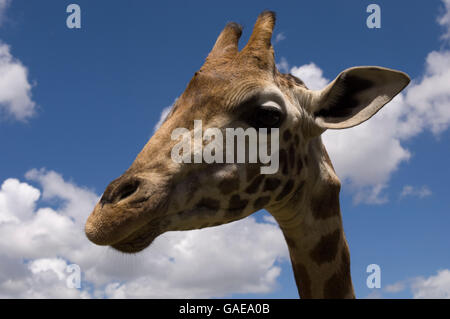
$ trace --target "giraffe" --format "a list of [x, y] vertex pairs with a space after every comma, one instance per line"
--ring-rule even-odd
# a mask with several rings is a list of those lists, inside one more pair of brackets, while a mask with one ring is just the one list
[[[275, 218], [285, 238], [300, 298], [355, 298], [350, 271], [350, 254], [343, 228], [339, 199], [341, 185], [320, 136], [328, 129], [342, 129], [352, 127], [366, 121], [409, 84], [410, 79], [404, 72], [380, 67], [354, 67], [341, 72], [324, 90], [310, 91], [301, 80], [292, 75], [278, 72], [271, 40], [276, 15], [270, 11], [263, 11], [258, 17], [248, 42], [242, 50], [237, 49], [242, 27], [234, 22], [228, 23], [218, 37], [204, 64], [195, 74], [163, 123], [140, 152], [133, 163], [121, 176], [110, 183], [85, 224], [85, 232], [89, 240], [98, 245], [108, 245], [121, 252], [136, 253], [150, 245], [156, 237], [168, 231], [192, 230], [221, 225], [242, 219], [263, 208]], [[228, 128], [279, 128], [279, 168], [275, 174], [260, 174], [261, 163], [176, 163], [171, 158], [171, 151], [177, 141], [171, 140], [171, 131], [182, 126], [192, 132], [195, 119], [202, 120], [204, 130], [209, 127]]]

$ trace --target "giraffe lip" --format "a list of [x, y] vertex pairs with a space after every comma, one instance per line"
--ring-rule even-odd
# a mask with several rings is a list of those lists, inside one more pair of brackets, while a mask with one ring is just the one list
[[123, 240], [119, 242], [112, 245], [110, 246], [114, 249], [119, 251], [123, 253], [136, 253], [141, 251], [148, 247], [158, 235], [150, 234], [144, 238], [134, 239], [130, 239], [126, 238]]
[[149, 222], [132, 233], [123, 239], [111, 245], [110, 246], [114, 249], [119, 251], [123, 253], [136, 253], [141, 251], [151, 245], [155, 238], [159, 236], [161, 232], [159, 228], [159, 222], [154, 220]]

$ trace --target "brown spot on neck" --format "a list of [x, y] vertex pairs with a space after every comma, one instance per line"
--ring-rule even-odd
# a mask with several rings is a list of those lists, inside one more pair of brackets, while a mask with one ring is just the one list
[[355, 298], [351, 279], [350, 268], [350, 257], [348, 247], [344, 246], [343, 250], [341, 254], [341, 264], [336, 273], [331, 276], [326, 282], [324, 288], [324, 298], [330, 299], [343, 298]]
[[234, 215], [239, 215], [246, 207], [248, 203], [248, 200], [246, 199], [241, 199], [239, 195], [233, 195], [230, 200], [229, 205], [229, 212]]
[[299, 294], [302, 299], [309, 299], [313, 298], [311, 288], [311, 280], [308, 274], [308, 272], [306, 268], [303, 264], [292, 262], [292, 265], [296, 282]]
[[278, 195], [275, 200], [278, 201], [282, 200], [285, 197], [291, 192], [294, 186], [294, 180], [291, 179], [287, 181], [282, 190]]
[[340, 187], [340, 183], [332, 181], [328, 184], [322, 186], [319, 193], [314, 194], [311, 200], [311, 207], [313, 215], [316, 219], [326, 219], [340, 214], [340, 206], [339, 197]]
[[256, 176], [260, 173], [260, 166], [255, 164], [248, 164], [246, 170], [246, 178], [247, 182], [249, 182]]
[[341, 229], [337, 229], [337, 230], [327, 235], [322, 236], [320, 240], [313, 250], [311, 251], [310, 256], [319, 266], [324, 263], [333, 261], [336, 257], [337, 254], [341, 236]]
[[264, 179], [264, 176], [262, 175], [260, 175], [256, 178], [255, 178], [253, 182], [246, 188], [245, 192], [249, 194], [252, 194], [257, 192], [261, 183]]
[[218, 186], [221, 193], [225, 195], [227, 195], [234, 191], [238, 190], [239, 189], [240, 181], [238, 176], [231, 178], [227, 179], [223, 179], [219, 184]]
[[270, 200], [270, 196], [264, 196], [257, 198], [254, 203], [254, 208], [258, 210], [264, 208], [267, 203], [269, 203]]
[[218, 210], [220, 207], [220, 202], [217, 200], [211, 198], [205, 197], [204, 196], [197, 204], [197, 206], [201, 207], [205, 207], [209, 208], [213, 210]]
[[295, 249], [297, 245], [296, 246], [296, 241], [287, 235], [286, 234], [284, 231], [283, 234], [289, 249]]
[[280, 180], [276, 178], [270, 177], [265, 180], [264, 188], [263, 191], [272, 191], [278, 188], [281, 183], [281, 181]]

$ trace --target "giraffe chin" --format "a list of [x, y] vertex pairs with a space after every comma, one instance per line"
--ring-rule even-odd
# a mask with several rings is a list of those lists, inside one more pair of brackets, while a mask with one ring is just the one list
[[123, 253], [127, 253], [131, 254], [140, 252], [149, 246], [162, 232], [160, 229], [159, 224], [153, 221], [148, 223], [144, 226], [140, 228], [127, 237], [120, 241], [109, 246], [116, 250]]

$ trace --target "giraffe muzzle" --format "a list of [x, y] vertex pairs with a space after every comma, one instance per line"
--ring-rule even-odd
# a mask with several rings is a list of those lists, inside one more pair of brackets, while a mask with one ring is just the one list
[[164, 212], [167, 201], [167, 192], [164, 185], [159, 185], [145, 178], [125, 174], [120, 177], [109, 184], [100, 200], [87, 220], [85, 226], [85, 234], [90, 241], [98, 245], [114, 245], [123, 241], [137, 232], [141, 231], [144, 225], [152, 225], [154, 220], [159, 219]]

